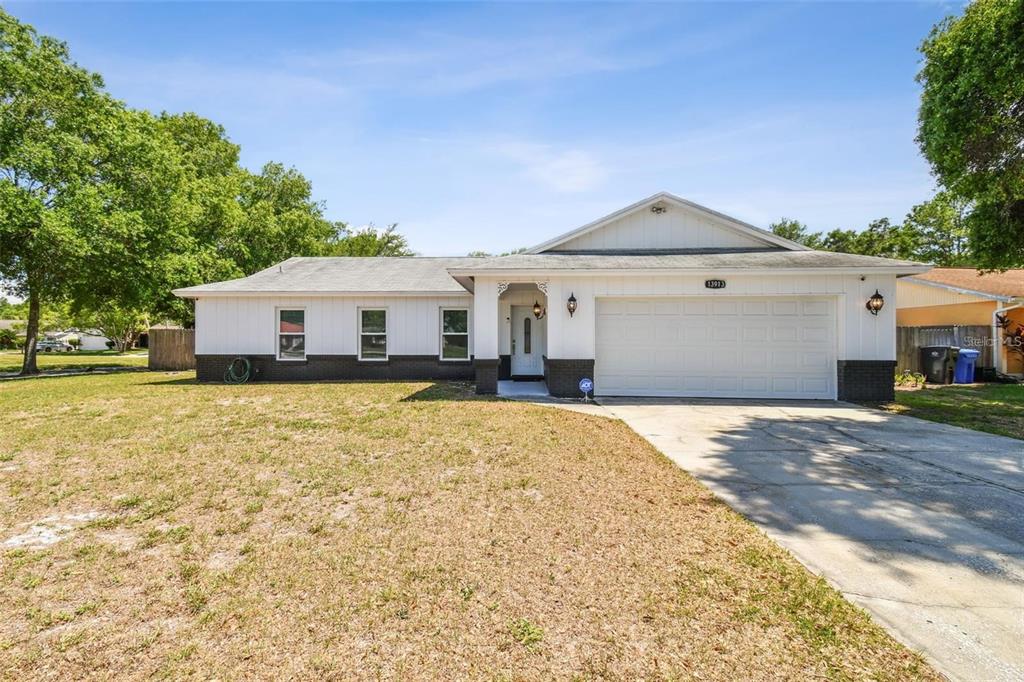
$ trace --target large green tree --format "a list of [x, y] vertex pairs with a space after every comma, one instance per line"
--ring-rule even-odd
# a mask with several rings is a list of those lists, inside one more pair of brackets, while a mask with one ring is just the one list
[[65, 44], [43, 36], [0, 9], [0, 276], [9, 290], [29, 301], [23, 373], [36, 373], [35, 350], [42, 302], [70, 300], [84, 306], [117, 294], [130, 303], [137, 298], [133, 283], [174, 232], [165, 209], [166, 198], [174, 193], [179, 178], [174, 152], [151, 115], [130, 111], [103, 91], [102, 78], [73, 64]]
[[227, 253], [245, 275], [268, 267], [289, 257], [299, 255], [313, 256], [322, 254], [328, 242], [335, 234], [334, 225], [323, 216], [323, 204], [312, 199], [311, 183], [296, 169], [272, 162], [264, 165], [259, 174], [243, 173], [240, 184], [239, 201], [244, 217], [231, 236]]
[[381, 257], [401, 257], [414, 255], [405, 237], [397, 232], [397, 225], [393, 224], [383, 229], [378, 229], [371, 225], [362, 229], [352, 230], [346, 223], [335, 223], [335, 235], [324, 248], [324, 255], [337, 256]]
[[815, 249], [821, 248], [821, 235], [810, 231], [806, 225], [796, 220], [783, 217], [769, 226], [770, 231], [779, 236]]
[[917, 77], [923, 88], [919, 113], [918, 143], [941, 184], [953, 195], [971, 204], [967, 224], [976, 265], [998, 269], [1024, 265], [1024, 0], [974, 0], [959, 18], [949, 18], [938, 24], [920, 47], [925, 61]]
[[969, 207], [967, 202], [944, 190], [931, 199], [913, 207], [906, 217], [904, 223], [905, 229], [917, 232], [918, 248], [913, 259], [946, 267], [969, 266], [975, 261], [970, 247], [968, 223]]

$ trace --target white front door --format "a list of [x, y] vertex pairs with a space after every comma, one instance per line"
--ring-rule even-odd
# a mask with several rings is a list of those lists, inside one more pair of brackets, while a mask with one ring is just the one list
[[543, 318], [539, 320], [534, 317], [532, 306], [511, 306], [511, 325], [512, 329], [511, 348], [511, 375], [516, 376], [543, 376], [543, 356], [545, 352], [545, 334], [546, 322]]

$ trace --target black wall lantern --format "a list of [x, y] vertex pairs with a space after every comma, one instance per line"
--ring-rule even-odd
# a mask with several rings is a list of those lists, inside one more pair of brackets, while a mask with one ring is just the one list
[[533, 308], [533, 313], [538, 320], [542, 318], [547, 311], [535, 300]]
[[876, 288], [876, 292], [867, 300], [866, 305], [867, 310], [873, 315], [877, 316], [879, 312], [884, 306], [884, 298]]
[[571, 318], [577, 310], [577, 300], [574, 295], [574, 293], [571, 293], [567, 301], [567, 309]]

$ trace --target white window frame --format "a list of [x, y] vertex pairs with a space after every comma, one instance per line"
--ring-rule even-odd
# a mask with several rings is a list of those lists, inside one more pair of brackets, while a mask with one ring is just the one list
[[[471, 336], [472, 326], [470, 318], [470, 311], [468, 307], [456, 306], [446, 306], [440, 308], [438, 322], [439, 328], [438, 345], [438, 357], [440, 362], [470, 362], [472, 354], [472, 343]], [[447, 311], [462, 311], [466, 312], [467, 322], [467, 330], [465, 334], [467, 342], [467, 358], [446, 358], [443, 356], [444, 344], [444, 313]], [[464, 335], [461, 333], [450, 333], [446, 335]]]
[[[382, 306], [367, 306], [363, 307], [357, 307], [357, 336], [356, 340], [357, 350], [357, 357], [360, 362], [385, 362], [389, 360], [391, 346], [390, 341], [390, 312], [388, 307]], [[363, 311], [383, 311], [385, 314], [385, 329], [383, 334], [385, 337], [385, 355], [381, 358], [374, 357], [370, 358], [364, 358], [362, 354], [362, 338], [364, 335], [362, 327], [362, 315]], [[373, 332], [369, 333], [373, 335], [380, 335]]]
[[[305, 343], [308, 337], [308, 333], [306, 329], [307, 323], [306, 308], [303, 306], [284, 306], [275, 308], [275, 356], [278, 362], [305, 362], [307, 358], [308, 350]], [[300, 358], [281, 357], [281, 351], [280, 338], [283, 336], [303, 336], [303, 356]], [[285, 333], [281, 332], [281, 313], [299, 311], [303, 312], [303, 334]]]

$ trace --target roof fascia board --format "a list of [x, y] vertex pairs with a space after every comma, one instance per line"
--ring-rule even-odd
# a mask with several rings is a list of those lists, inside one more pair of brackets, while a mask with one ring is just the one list
[[605, 216], [583, 226], [570, 231], [529, 249], [524, 253], [537, 254], [603, 227], [627, 215], [661, 201], [672, 203], [679, 207], [691, 209], [717, 219], [721, 226], [734, 232], [750, 236], [765, 242], [791, 250], [810, 250], [809, 247], [778, 236], [772, 233], [696, 203], [687, 200], [667, 192], [660, 192]]
[[602, 274], [607, 275], [640, 275], [644, 276], [710, 274], [748, 274], [752, 275], [793, 274], [817, 274], [821, 275], [844, 274], [896, 274], [896, 276], [905, 276], [927, 272], [932, 266], [891, 266], [791, 268], [737, 267], [719, 267], [711, 266], [684, 268], [619, 269], [613, 268], [547, 269], [487, 269], [467, 270], [453, 269], [448, 271], [454, 276], [488, 276], [555, 277]]
[[183, 298], [234, 297], [317, 297], [435, 297], [439, 298], [462, 297], [472, 297], [471, 293], [465, 290], [457, 291], [351, 291], [193, 291], [186, 289], [177, 289], [172, 291], [173, 295]]

